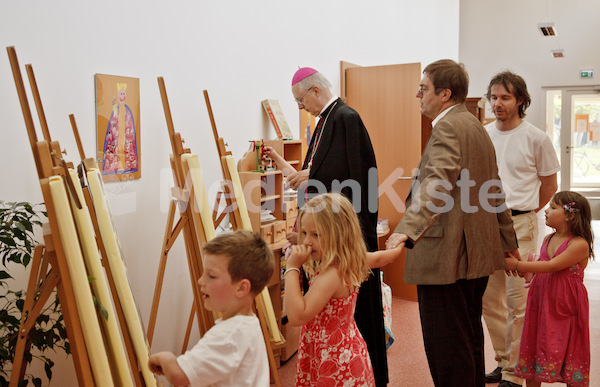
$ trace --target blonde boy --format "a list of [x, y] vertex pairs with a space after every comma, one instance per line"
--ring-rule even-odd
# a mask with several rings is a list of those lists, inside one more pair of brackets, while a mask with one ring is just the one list
[[149, 367], [154, 373], [165, 375], [168, 381], [177, 386], [183, 385], [198, 386], [249, 386], [269, 386], [270, 382], [266, 348], [258, 318], [253, 314], [253, 300], [265, 287], [274, 270], [274, 259], [270, 249], [261, 237], [246, 231], [239, 230], [234, 232], [219, 235], [203, 247], [204, 272], [198, 282], [201, 288], [205, 309], [222, 313], [222, 318], [208, 331], [192, 349], [178, 357], [170, 352], [161, 352], [150, 356]]

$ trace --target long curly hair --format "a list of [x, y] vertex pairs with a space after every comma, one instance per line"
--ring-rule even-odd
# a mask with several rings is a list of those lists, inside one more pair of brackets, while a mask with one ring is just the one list
[[[349, 286], [358, 287], [370, 274], [366, 258], [367, 250], [362, 234], [357, 215], [350, 201], [339, 193], [327, 193], [315, 197], [308, 201], [299, 211], [298, 228], [302, 232], [302, 219], [309, 214], [313, 214], [315, 226], [317, 230], [322, 256], [320, 262], [314, 262], [310, 257], [303, 268], [312, 278], [316, 270], [323, 270], [331, 266], [335, 266], [344, 282]], [[298, 243], [302, 244], [304, 237], [300, 232]]]

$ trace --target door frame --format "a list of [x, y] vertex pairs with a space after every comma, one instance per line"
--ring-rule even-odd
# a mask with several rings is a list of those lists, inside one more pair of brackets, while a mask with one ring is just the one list
[[[541, 87], [544, 91], [544, 98], [547, 99], [547, 91], [556, 90], [561, 90], [561, 116], [560, 139], [560, 157], [561, 171], [560, 191], [572, 190], [572, 178], [571, 174], [572, 170], [571, 166], [572, 160], [571, 154], [572, 142], [571, 116], [572, 110], [572, 97], [576, 95], [594, 94], [597, 93], [600, 97], [600, 85], [582, 85], [578, 86], [561, 86]], [[575, 186], [578, 192], [585, 196], [600, 196], [600, 187], [595, 188], [579, 187]], [[544, 114], [545, 120], [547, 120], [549, 103], [546, 101]], [[548, 121], [545, 126], [547, 129]]]

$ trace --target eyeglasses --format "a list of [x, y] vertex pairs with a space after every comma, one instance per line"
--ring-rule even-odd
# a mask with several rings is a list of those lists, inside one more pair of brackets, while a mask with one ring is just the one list
[[418, 92], [417, 90], [417, 94], [420, 94], [424, 95], [431, 89], [424, 87], [419, 87]]
[[[423, 87], [419, 87], [417, 94], [425, 95], [429, 90], [432, 90], [429, 88]], [[442, 90], [445, 88], [439, 87], [437, 88], [432, 89], [435, 90], [436, 93], [440, 93], [439, 92], [438, 90]]]
[[312, 90], [314, 86], [311, 86], [300, 98], [296, 98], [295, 101], [299, 104], [303, 104], [303, 100], [306, 95]]

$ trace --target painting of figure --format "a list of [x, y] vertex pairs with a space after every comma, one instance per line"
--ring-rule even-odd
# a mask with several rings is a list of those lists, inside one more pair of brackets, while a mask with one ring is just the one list
[[125, 77], [96, 74], [96, 93], [98, 148], [98, 161], [104, 181], [127, 181], [141, 177], [140, 157], [139, 86], [139, 79]]

